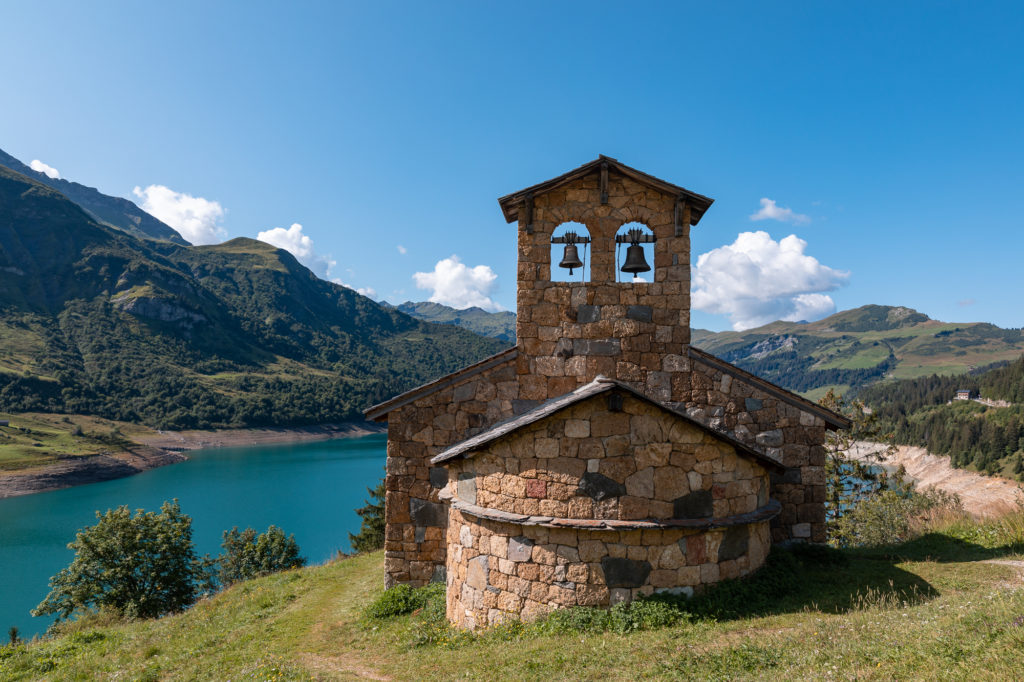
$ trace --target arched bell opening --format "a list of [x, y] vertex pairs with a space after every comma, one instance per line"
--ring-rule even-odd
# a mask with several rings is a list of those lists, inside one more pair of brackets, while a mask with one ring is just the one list
[[551, 282], [590, 282], [590, 234], [586, 226], [577, 222], [567, 222], [561, 224], [553, 231], [551, 241]]
[[615, 236], [615, 246], [616, 256], [615, 273], [617, 282], [654, 282], [654, 247], [655, 237], [652, 230], [642, 223], [630, 222], [621, 226]]

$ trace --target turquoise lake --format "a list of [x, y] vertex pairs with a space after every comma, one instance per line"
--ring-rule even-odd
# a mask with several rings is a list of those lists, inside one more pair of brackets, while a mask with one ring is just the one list
[[193, 539], [199, 554], [219, 554], [222, 532], [235, 526], [265, 530], [271, 523], [294, 535], [308, 563], [320, 563], [334, 556], [338, 550], [349, 551], [348, 534], [359, 530], [360, 520], [354, 509], [363, 506], [369, 488], [383, 478], [386, 454], [386, 435], [312, 442], [210, 449], [188, 452], [189, 460], [121, 479], [50, 492], [0, 500], [0, 634], [17, 625], [24, 638], [45, 631], [52, 619], [34, 618], [28, 612], [46, 596], [49, 578], [70, 562], [74, 554], [65, 547], [79, 529], [95, 523], [95, 512], [124, 505], [156, 511], [164, 500], [179, 499], [182, 511], [193, 518]]

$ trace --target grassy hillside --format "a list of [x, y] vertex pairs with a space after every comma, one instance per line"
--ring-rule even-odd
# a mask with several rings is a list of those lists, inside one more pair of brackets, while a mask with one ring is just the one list
[[140, 238], [162, 240], [184, 245], [188, 243], [172, 228], [143, 210], [127, 199], [105, 195], [93, 188], [63, 179], [53, 179], [40, 172], [35, 171], [14, 157], [0, 149], [0, 166], [26, 176], [58, 191], [85, 211], [98, 222]]
[[396, 307], [400, 311], [425, 321], [456, 325], [471, 330], [481, 335], [496, 338], [514, 345], [516, 334], [516, 314], [508, 311], [488, 312], [476, 306], [460, 310], [437, 303], [429, 302], [414, 302], [408, 301]]
[[381, 590], [383, 556], [376, 553], [242, 583], [178, 616], [124, 624], [98, 618], [70, 625], [62, 636], [27, 645], [0, 647], [0, 677], [6, 680], [177, 679], [345, 680], [350, 679], [695, 679], [704, 680], [825, 679], [1016, 680], [1024, 641], [1024, 554], [1024, 518], [1019, 515], [983, 525], [958, 518], [933, 524], [917, 540], [878, 550], [780, 552], [773, 561], [776, 566], [749, 582], [723, 586], [715, 597], [693, 602], [692, 612], [667, 626], [657, 610], [601, 632], [588, 625], [583, 610], [535, 626], [503, 626], [478, 635], [455, 634], [442, 625], [440, 597], [414, 614], [377, 619], [363, 613]]
[[132, 424], [113, 422], [99, 418], [82, 415], [60, 415], [37, 413], [12, 414], [0, 412], [0, 420], [9, 420], [9, 426], [0, 426], [0, 472], [13, 471], [51, 463], [59, 458], [88, 456], [102, 453], [119, 452], [133, 444], [130, 440], [134, 434], [149, 430]]
[[935, 374], [946, 375], [962, 374], [978, 367], [1016, 359], [1024, 352], [1024, 337], [1020, 329], [1003, 329], [987, 323], [950, 323], [933, 320], [909, 308], [870, 305], [842, 312], [812, 323], [779, 322], [740, 332], [713, 332], [693, 329], [692, 344], [789, 389], [817, 398], [831, 387], [843, 392], [862, 387], [885, 378], [911, 378]]
[[286, 425], [337, 422], [358, 417], [363, 408], [501, 350], [505, 344], [450, 325], [429, 324], [385, 308], [347, 288], [318, 279], [287, 252], [250, 239], [236, 239], [217, 246], [190, 247], [138, 239], [100, 225], [55, 190], [0, 167], [0, 375], [0, 404], [6, 411], [82, 414], [164, 428], [188, 428]]

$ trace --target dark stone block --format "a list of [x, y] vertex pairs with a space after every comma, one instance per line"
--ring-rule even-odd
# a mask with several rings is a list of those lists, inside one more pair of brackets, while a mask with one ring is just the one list
[[430, 502], [425, 500], [414, 498], [410, 498], [410, 518], [415, 526], [447, 527], [447, 516], [445, 508], [442, 504]]
[[601, 319], [600, 307], [595, 305], [580, 305], [577, 309], [577, 323], [582, 324], [597, 322]]
[[756, 411], [762, 409], [763, 405], [762, 400], [753, 398], [745, 398], [745, 407], [748, 412]]
[[448, 483], [448, 472], [446, 468], [442, 467], [431, 467], [429, 470], [429, 480], [432, 487], [437, 488], [442, 488]]
[[598, 473], [588, 472], [581, 477], [578, 488], [584, 494], [597, 501], [623, 496], [627, 493], [624, 485], [608, 477]]
[[800, 468], [793, 468], [789, 468], [780, 474], [773, 471], [769, 474], [771, 483], [772, 485], [785, 484], [802, 484], [802, 474]]
[[574, 339], [573, 344], [574, 355], [597, 356], [610, 356], [619, 355], [621, 351], [620, 339], [603, 340], [583, 339]]
[[514, 415], [519, 415], [527, 412], [540, 404], [540, 401], [534, 400], [514, 399], [516, 400], [512, 400], [512, 407]]
[[626, 317], [635, 320], [643, 322], [652, 322], [652, 318], [653, 312], [651, 306], [641, 305], [629, 305], [627, 309]]
[[605, 557], [601, 560], [601, 564], [607, 586], [611, 588], [631, 588], [640, 587], [644, 585], [652, 569], [651, 564], [647, 561], [639, 561], [622, 558]]
[[698, 490], [678, 498], [673, 501], [674, 508], [673, 513], [673, 517], [677, 519], [696, 519], [710, 517], [713, 515], [713, 498], [710, 490]]
[[718, 557], [719, 562], [738, 558], [745, 555], [748, 551], [749, 539], [749, 525], [730, 526], [725, 533], [719, 548]]
[[561, 338], [556, 344], [555, 349], [553, 354], [555, 357], [568, 358], [572, 357], [574, 353], [573, 344], [572, 340], [564, 338]]

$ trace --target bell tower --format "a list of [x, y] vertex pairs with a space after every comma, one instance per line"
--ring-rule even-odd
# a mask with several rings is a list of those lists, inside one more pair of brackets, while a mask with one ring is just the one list
[[[563, 395], [601, 375], [618, 379], [663, 402], [680, 401], [689, 388], [687, 348], [690, 340], [690, 227], [697, 224], [714, 200], [654, 177], [605, 156], [599, 158], [565, 174], [500, 198], [499, 202], [507, 222], [518, 221], [517, 314], [518, 373], [521, 399], [538, 401]], [[559, 226], [569, 222], [581, 223], [589, 233], [590, 279], [584, 282], [552, 282], [552, 238]], [[642, 273], [647, 281], [634, 281], [631, 274], [617, 276], [617, 251], [627, 251], [627, 271], [642, 272], [639, 243], [653, 243], [653, 270]], [[638, 223], [632, 234], [621, 235], [620, 227]]]

